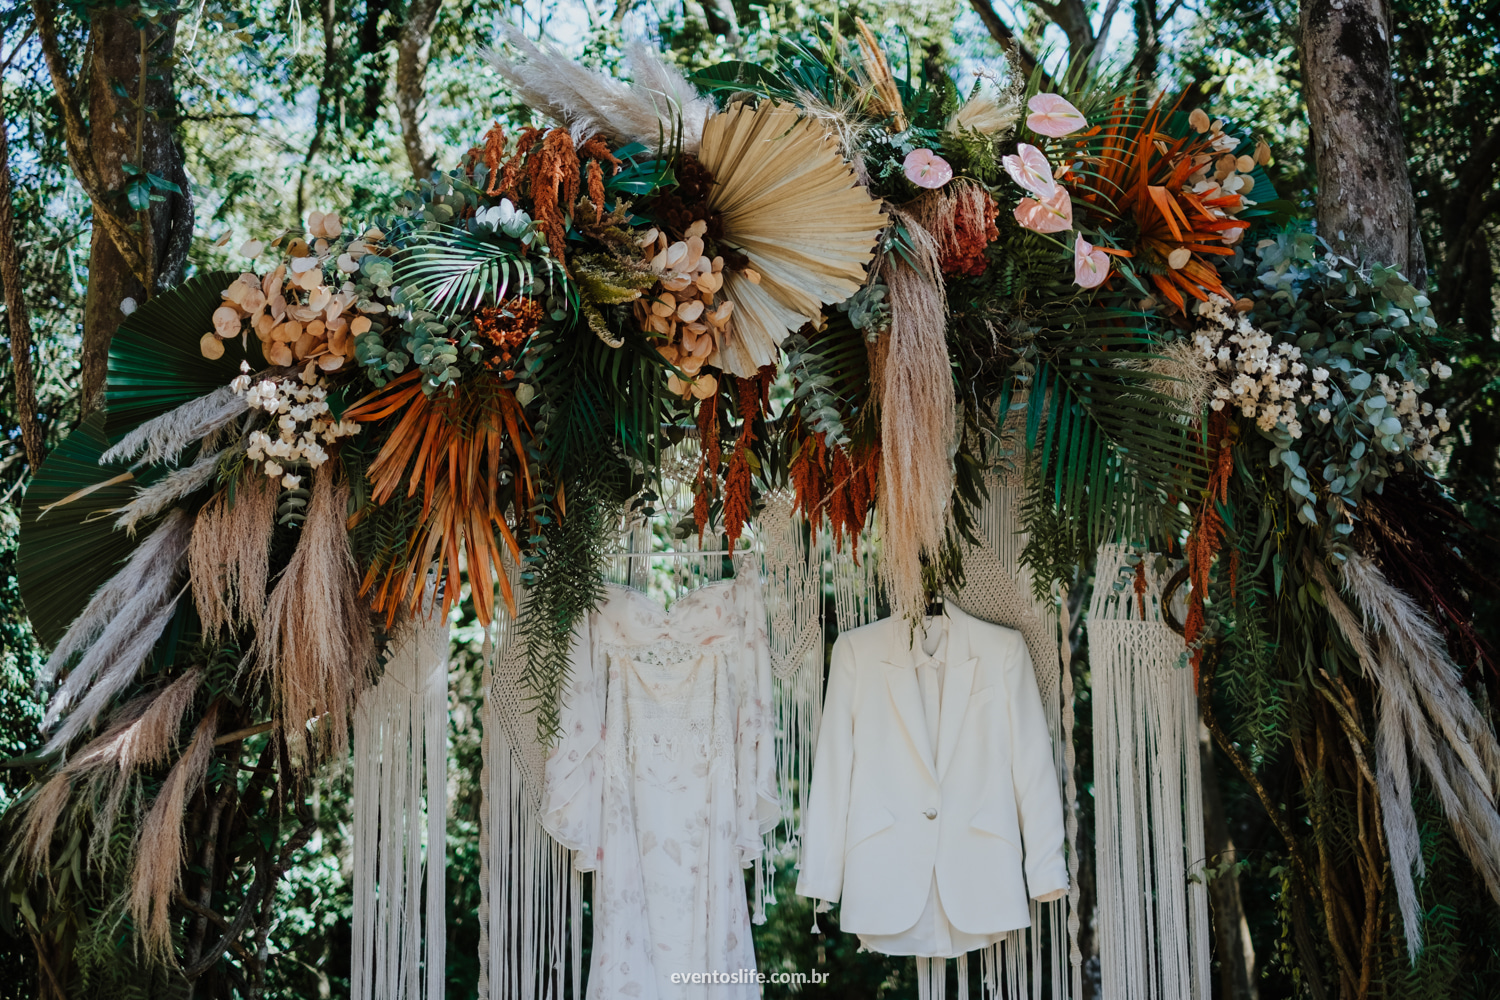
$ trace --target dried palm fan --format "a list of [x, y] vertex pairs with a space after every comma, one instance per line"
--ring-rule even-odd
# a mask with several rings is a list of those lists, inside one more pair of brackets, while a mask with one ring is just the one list
[[878, 235], [885, 223], [879, 204], [857, 181], [831, 133], [787, 104], [767, 102], [755, 108], [740, 104], [707, 120], [698, 159], [716, 179], [706, 206], [721, 214], [724, 240], [743, 251], [760, 277], [758, 284], [739, 273], [726, 280], [725, 293], [734, 306], [730, 335], [709, 362], [739, 377], [753, 377], [760, 366], [776, 361], [776, 349], [788, 333], [820, 318], [822, 306], [845, 300], [862, 286]]
[[512, 28], [506, 37], [521, 58], [513, 59], [491, 49], [483, 57], [510, 85], [520, 102], [569, 127], [576, 142], [597, 133], [616, 143], [639, 142], [656, 151], [676, 140], [680, 126], [682, 150], [696, 154], [706, 121], [715, 109], [711, 100], [701, 96], [678, 70], [664, 61], [660, 53], [641, 43], [627, 48], [627, 64], [636, 80], [626, 83], [537, 45]]

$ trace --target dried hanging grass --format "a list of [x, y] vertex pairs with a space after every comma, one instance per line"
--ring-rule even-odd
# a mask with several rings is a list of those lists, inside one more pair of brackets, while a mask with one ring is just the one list
[[120, 462], [136, 458], [131, 466], [135, 468], [173, 458], [191, 443], [215, 434], [227, 424], [248, 411], [248, 404], [243, 396], [224, 386], [205, 396], [195, 399], [140, 425], [101, 455], [100, 464]]
[[158, 482], [137, 492], [136, 496], [118, 512], [122, 515], [116, 520], [116, 526], [123, 529], [132, 536], [141, 522], [159, 515], [185, 497], [208, 485], [214, 477], [222, 451], [211, 451], [204, 454], [191, 465], [171, 472]]
[[103, 585], [54, 651], [47, 665], [48, 676], [56, 676], [79, 650], [85, 651], [50, 700], [42, 728], [57, 727], [43, 752], [58, 752], [86, 731], [135, 678], [176, 609], [179, 576], [184, 568], [193, 519], [180, 510], [174, 510], [134, 553], [123, 569]]
[[922, 570], [922, 556], [936, 558], [941, 548], [953, 482], [951, 458], [956, 404], [945, 334], [946, 304], [936, 240], [913, 216], [893, 209], [905, 225], [921, 270], [914, 269], [904, 258], [889, 254], [881, 260], [880, 272], [890, 291], [891, 319], [881, 386], [881, 468], [878, 485], [882, 543], [881, 570], [894, 615], [909, 618], [921, 616], [925, 603]]
[[169, 773], [143, 824], [137, 847], [127, 907], [149, 955], [165, 961], [172, 959], [171, 902], [180, 887], [185, 853], [183, 819], [187, 803], [202, 784], [212, 758], [218, 727], [219, 702], [214, 702], [197, 726], [188, 749]]
[[[347, 747], [349, 719], [356, 699], [369, 683], [375, 649], [368, 615], [359, 595], [359, 579], [344, 525], [349, 489], [338, 480], [337, 463], [326, 463], [314, 472], [314, 487], [300, 539], [291, 560], [267, 601], [257, 646], [258, 669], [271, 674], [278, 719], [289, 749], [305, 757], [341, 755]], [[313, 747], [307, 745], [307, 723], [320, 719]]]
[[200, 511], [189, 544], [188, 563], [194, 599], [206, 641], [216, 642], [224, 629], [256, 625], [264, 611], [268, 579], [270, 543], [275, 525], [277, 491], [273, 482], [256, 468], [247, 468], [241, 476], [231, 498], [229, 489], [216, 494]]
[[1353, 555], [1341, 567], [1343, 586], [1363, 614], [1363, 624], [1339, 596], [1322, 562], [1313, 562], [1314, 575], [1323, 586], [1330, 613], [1378, 689], [1376, 778], [1393, 878], [1410, 956], [1414, 962], [1422, 947], [1422, 911], [1415, 880], [1425, 874], [1418, 823], [1414, 812], [1409, 761], [1413, 757], [1423, 766], [1459, 844], [1495, 899], [1500, 900], [1500, 815], [1495, 806], [1500, 793], [1500, 742], [1459, 681], [1462, 672], [1450, 659], [1441, 632], [1413, 599], [1390, 583], [1373, 561]]
[[132, 777], [138, 769], [162, 764], [176, 747], [183, 716], [191, 705], [202, 678], [202, 669], [193, 668], [159, 691], [133, 699], [117, 711], [108, 729], [65, 763], [34, 798], [25, 804], [18, 839], [19, 851], [11, 858], [11, 868], [23, 860], [30, 871], [40, 871], [50, 864], [50, 844], [57, 824], [77, 785], [81, 799], [92, 804], [89, 859], [95, 865], [106, 863], [110, 855], [103, 849], [118, 820], [119, 811]]

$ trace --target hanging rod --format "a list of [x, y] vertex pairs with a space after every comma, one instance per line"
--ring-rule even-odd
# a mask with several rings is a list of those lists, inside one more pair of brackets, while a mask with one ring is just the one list
[[752, 550], [746, 549], [744, 550], [711, 550], [691, 551], [669, 550], [626, 552], [616, 553], [616, 557], [624, 558], [659, 557], [678, 558], [708, 556], [734, 556], [740, 554], [749, 554]]

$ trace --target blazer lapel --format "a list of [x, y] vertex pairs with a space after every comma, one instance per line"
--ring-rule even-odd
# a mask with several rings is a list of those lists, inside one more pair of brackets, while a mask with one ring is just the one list
[[967, 704], [972, 688], [977, 659], [970, 655], [967, 617], [949, 600], [948, 605], [949, 624], [946, 649], [947, 659], [944, 677], [938, 748], [937, 773], [940, 779], [945, 775], [954, 754], [962, 727]]
[[886, 664], [887, 681], [891, 699], [915, 754], [919, 757], [930, 776], [936, 781], [938, 777], [930, 751], [930, 740], [921, 706], [921, 695], [914, 666], [910, 663], [898, 663], [887, 659]]

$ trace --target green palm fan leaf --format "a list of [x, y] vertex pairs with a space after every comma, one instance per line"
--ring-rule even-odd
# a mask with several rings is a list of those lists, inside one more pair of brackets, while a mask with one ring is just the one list
[[198, 343], [203, 334], [213, 329], [212, 314], [221, 302], [221, 292], [239, 276], [228, 272], [212, 272], [194, 277], [173, 289], [156, 296], [128, 317], [111, 340], [105, 399], [107, 416], [104, 428], [114, 441], [137, 425], [227, 385], [239, 372], [241, 361], [248, 361], [253, 371], [268, 367], [257, 338], [250, 336], [224, 341], [225, 352], [218, 360], [203, 357]]
[[35, 634], [45, 647], [54, 646], [100, 585], [112, 576], [136, 547], [139, 538], [155, 528], [155, 522], [144, 524], [135, 538], [115, 528], [112, 512], [132, 499], [138, 487], [160, 476], [155, 468], [134, 476], [124, 464], [101, 466], [98, 459], [111, 443], [104, 430], [105, 415], [96, 411], [74, 430], [45, 460], [30, 483], [22, 503], [17, 573], [20, 590]]
[[539, 265], [548, 280], [555, 276], [555, 263], [545, 255], [522, 256], [516, 241], [482, 237], [458, 228], [446, 228], [416, 234], [409, 238], [397, 267], [398, 281], [414, 288], [432, 312], [445, 316], [499, 303], [512, 294], [519, 294], [531, 285]]
[[257, 339], [225, 341], [225, 354], [216, 360], [203, 357], [198, 342], [212, 327], [212, 313], [221, 301], [220, 292], [238, 276], [229, 272], [203, 274], [155, 297], [126, 319], [111, 341], [104, 410], [91, 415], [46, 459], [29, 485], [23, 504], [18, 561], [19, 584], [36, 634], [46, 646], [54, 645], [96, 590], [136, 548], [137, 538], [153, 530], [155, 522], [140, 524], [136, 538], [116, 529], [112, 512], [132, 500], [138, 489], [158, 479], [164, 470], [152, 467], [132, 474], [126, 465], [99, 465], [100, 455], [133, 427], [229, 384], [245, 360], [257, 371], [267, 366]]

